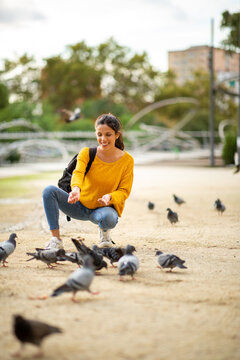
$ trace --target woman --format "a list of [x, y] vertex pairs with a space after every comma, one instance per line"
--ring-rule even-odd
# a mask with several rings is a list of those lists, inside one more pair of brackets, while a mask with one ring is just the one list
[[71, 191], [69, 194], [55, 186], [49, 186], [44, 189], [43, 194], [43, 200], [45, 212], [52, 235], [52, 238], [45, 248], [62, 248], [63, 246], [60, 236], [59, 223], [59, 209], [68, 216], [80, 220], [89, 220], [98, 225], [100, 237], [99, 247], [109, 247], [113, 244], [110, 235], [110, 229], [115, 227], [124, 209], [125, 201], [128, 197], [131, 191], [133, 179], [133, 168], [134, 162], [132, 156], [124, 151], [124, 145], [121, 130], [121, 124], [117, 117], [111, 114], [103, 114], [97, 118], [95, 124], [96, 136], [98, 143], [96, 155], [89, 171], [85, 177], [85, 172], [89, 159], [89, 148], [83, 148], [78, 155], [77, 160], [77, 164], [71, 179]]

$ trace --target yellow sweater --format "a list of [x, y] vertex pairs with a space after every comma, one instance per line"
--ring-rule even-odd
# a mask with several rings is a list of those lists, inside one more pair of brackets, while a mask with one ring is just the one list
[[132, 187], [133, 177], [133, 169], [134, 161], [131, 155], [126, 152], [119, 160], [111, 163], [107, 163], [103, 161], [96, 155], [89, 171], [86, 176], [84, 176], [87, 165], [89, 161], [89, 148], [83, 148], [78, 155], [77, 160], [77, 164], [72, 176], [71, 183], [71, 188], [77, 186], [81, 189], [79, 201], [86, 207], [90, 209], [94, 209], [103, 206], [97, 200], [106, 194], [111, 194], [112, 197], [109, 205], [113, 205], [119, 216], [121, 216], [124, 208], [125, 202], [129, 195]]

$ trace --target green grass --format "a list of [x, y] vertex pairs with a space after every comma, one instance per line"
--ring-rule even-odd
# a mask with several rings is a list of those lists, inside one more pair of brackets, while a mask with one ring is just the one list
[[56, 179], [61, 178], [61, 172], [45, 172], [38, 174], [19, 176], [0, 179], [0, 199], [6, 198], [10, 198], [23, 197], [31, 196], [35, 191], [36, 187], [36, 183], [42, 180], [49, 180], [49, 184], [56, 183]]

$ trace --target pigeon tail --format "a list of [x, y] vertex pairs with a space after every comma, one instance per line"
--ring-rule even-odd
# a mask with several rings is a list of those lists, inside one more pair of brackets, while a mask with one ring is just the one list
[[73, 290], [68, 286], [69, 285], [64, 284], [55, 289], [51, 295], [53, 297], [58, 296], [63, 293], [65, 292], [69, 292]]
[[1, 247], [0, 248], [0, 262], [5, 259], [7, 254], [6, 254], [5, 250]]
[[176, 266], [182, 269], [187, 269], [187, 267], [186, 266], [182, 264], [179, 264]]
[[37, 253], [35, 253], [27, 252], [26, 254], [30, 256], [31, 256], [33, 257], [27, 260], [28, 261], [35, 259], [39, 259], [39, 257]]
[[135, 273], [137, 269], [135, 264], [131, 262], [129, 262], [121, 264], [119, 271], [119, 275], [121, 276], [126, 275], [131, 275], [131, 276]]
[[56, 333], [62, 333], [62, 331], [59, 327], [51, 326], [50, 328], [50, 332], [51, 334]]

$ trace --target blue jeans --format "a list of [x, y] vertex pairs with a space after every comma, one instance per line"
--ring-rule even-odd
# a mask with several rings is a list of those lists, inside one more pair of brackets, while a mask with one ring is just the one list
[[94, 209], [89, 209], [82, 205], [80, 201], [73, 204], [68, 203], [68, 198], [69, 194], [56, 186], [51, 185], [46, 187], [43, 191], [43, 201], [45, 212], [50, 229], [50, 230], [54, 230], [59, 229], [59, 209], [65, 214], [72, 218], [85, 221], [89, 220], [90, 221], [97, 225], [105, 231], [111, 229], [115, 227], [118, 221], [118, 215], [116, 211], [113, 207], [101, 207]]

